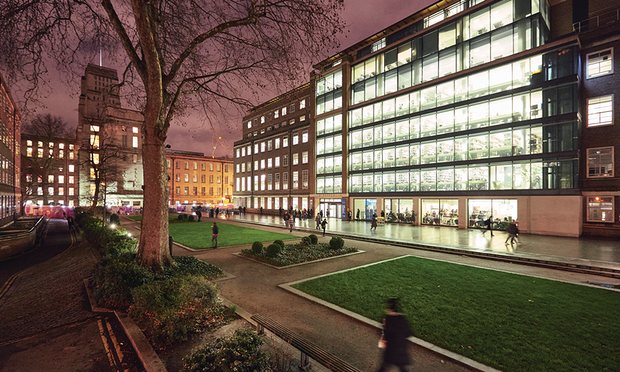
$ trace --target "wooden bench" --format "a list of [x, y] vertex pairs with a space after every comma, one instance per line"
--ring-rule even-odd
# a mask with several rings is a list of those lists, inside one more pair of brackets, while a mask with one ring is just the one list
[[341, 372], [361, 372], [361, 371], [335, 355], [323, 349], [311, 342], [296, 334], [287, 328], [273, 320], [265, 316], [259, 314], [255, 314], [250, 318], [257, 323], [257, 331], [260, 335], [264, 333], [265, 328], [286, 342], [301, 351], [300, 363], [299, 368], [305, 371], [309, 368], [309, 358], [311, 358], [332, 371]]

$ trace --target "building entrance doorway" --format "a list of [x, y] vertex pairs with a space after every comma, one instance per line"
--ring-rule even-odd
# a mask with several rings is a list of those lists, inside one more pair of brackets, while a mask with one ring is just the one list
[[341, 200], [337, 199], [320, 199], [319, 206], [319, 210], [315, 213], [323, 212], [323, 217], [336, 218], [342, 218], [343, 208], [344, 208]]

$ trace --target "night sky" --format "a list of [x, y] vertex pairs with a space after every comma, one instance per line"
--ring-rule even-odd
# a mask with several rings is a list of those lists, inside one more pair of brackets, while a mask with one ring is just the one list
[[[341, 38], [341, 44], [339, 48], [326, 48], [324, 58], [316, 59], [315, 63], [345, 48], [354, 44], [436, 1], [427, 0], [346, 0], [342, 18], [347, 25], [347, 31]], [[214, 130], [197, 115], [192, 115], [184, 120], [183, 126], [173, 124], [169, 131], [168, 141], [173, 149], [202, 152], [206, 155], [225, 156], [232, 156], [232, 143], [240, 138], [241, 128], [241, 117], [231, 117], [221, 123], [214, 124]], [[49, 113], [62, 117], [71, 127], [75, 127], [77, 120], [77, 112], [79, 89], [79, 78], [70, 84], [64, 83], [57, 73], [52, 73], [47, 78], [55, 91], [47, 97], [40, 97], [41, 105], [35, 108], [37, 113]], [[264, 95], [265, 101], [272, 97], [282, 93], [275, 91]], [[212, 149], [216, 143], [213, 139], [219, 137], [223, 138], [217, 144], [215, 153]], [[105, 55], [103, 65], [106, 66]], [[17, 90], [13, 89], [14, 97]], [[99, 60], [91, 62], [98, 64]], [[123, 107], [129, 107], [123, 102]], [[19, 101], [20, 96], [14, 98]]]

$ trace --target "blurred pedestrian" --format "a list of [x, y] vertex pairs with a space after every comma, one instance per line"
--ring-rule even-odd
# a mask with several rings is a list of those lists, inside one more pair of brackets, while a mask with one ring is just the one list
[[384, 349], [382, 361], [379, 372], [387, 371], [388, 366], [393, 365], [398, 367], [402, 371], [407, 371], [410, 364], [409, 354], [407, 349], [408, 345], [407, 338], [412, 335], [409, 324], [406, 318], [400, 311], [400, 305], [396, 298], [387, 299], [386, 314], [383, 321], [383, 332], [379, 343], [379, 347]]
[[509, 240], [512, 246], [517, 240], [517, 236], [519, 232], [518, 228], [516, 224], [516, 221], [512, 220], [514, 221], [511, 221], [507, 228], [508, 236], [505, 242], [505, 245], [508, 245]]
[[213, 248], [217, 248], [218, 242], [219, 229], [216, 222], [214, 222], [212, 226], [212, 242]]
[[325, 236], [326, 226], [328, 224], [327, 219], [323, 219], [323, 221], [321, 223], [321, 227], [323, 231], [323, 236]]
[[320, 230], [321, 226], [321, 217], [319, 213], [318, 212], [315, 218], [316, 226], [316, 230]]
[[482, 235], [484, 236], [487, 231], [489, 231], [492, 238], [494, 236], [492, 227], [493, 223], [492, 219], [492, 215], [490, 215], [484, 222], [485, 227], [486, 225], [486, 230], [483, 230]]

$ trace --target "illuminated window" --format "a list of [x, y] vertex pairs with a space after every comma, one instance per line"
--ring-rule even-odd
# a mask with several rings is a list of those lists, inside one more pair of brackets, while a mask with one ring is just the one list
[[133, 136], [132, 139], [132, 147], [134, 148], [138, 148], [138, 138], [137, 136]]
[[132, 127], [132, 133], [136, 134], [139, 133], [139, 128], [137, 127]]
[[75, 171], [75, 165], [71, 164], [68, 166], [68, 170], [71, 174], [72, 173]]
[[68, 176], [68, 183], [70, 184], [74, 184], [75, 180], [75, 177], [73, 176]]
[[261, 124], [265, 123], [265, 116], [261, 116], [260, 121]]
[[287, 113], [287, 108], [285, 107], [284, 106], [281, 110], [282, 117], [283, 115], [284, 117]]
[[588, 127], [600, 126], [613, 124], [613, 95], [604, 96], [593, 98], [588, 99]]
[[294, 165], [298, 165], [299, 161], [299, 155], [298, 153], [294, 153], [293, 156], [292, 164]]
[[65, 181], [65, 176], [63, 175], [58, 175], [58, 183], [64, 183]]
[[100, 131], [100, 127], [95, 125], [90, 125], [90, 131], [94, 132], [98, 132]]
[[306, 130], [305, 129], [302, 133], [302, 143], [307, 143], [308, 141], [308, 131]]
[[610, 48], [599, 52], [591, 53], [587, 55], [587, 63], [586, 67], [587, 71], [587, 77], [588, 79], [613, 73], [613, 49]]
[[596, 196], [594, 197], [588, 197], [587, 206], [587, 220], [590, 222], [599, 222], [614, 223], [614, 196]]
[[33, 144], [32, 140], [27, 140], [26, 143], [27, 141], [27, 146], [32, 146]]
[[299, 107], [300, 109], [304, 109], [306, 106], [306, 99], [304, 99], [299, 102]]
[[252, 122], [250, 121], [247, 122], [247, 127], [248, 129], [252, 128]]
[[302, 154], [302, 164], [307, 164], [309, 160], [308, 157], [308, 151], [304, 151]]
[[28, 147], [26, 152], [27, 156], [28, 157], [32, 157], [33, 155], [33, 151], [32, 147]]

